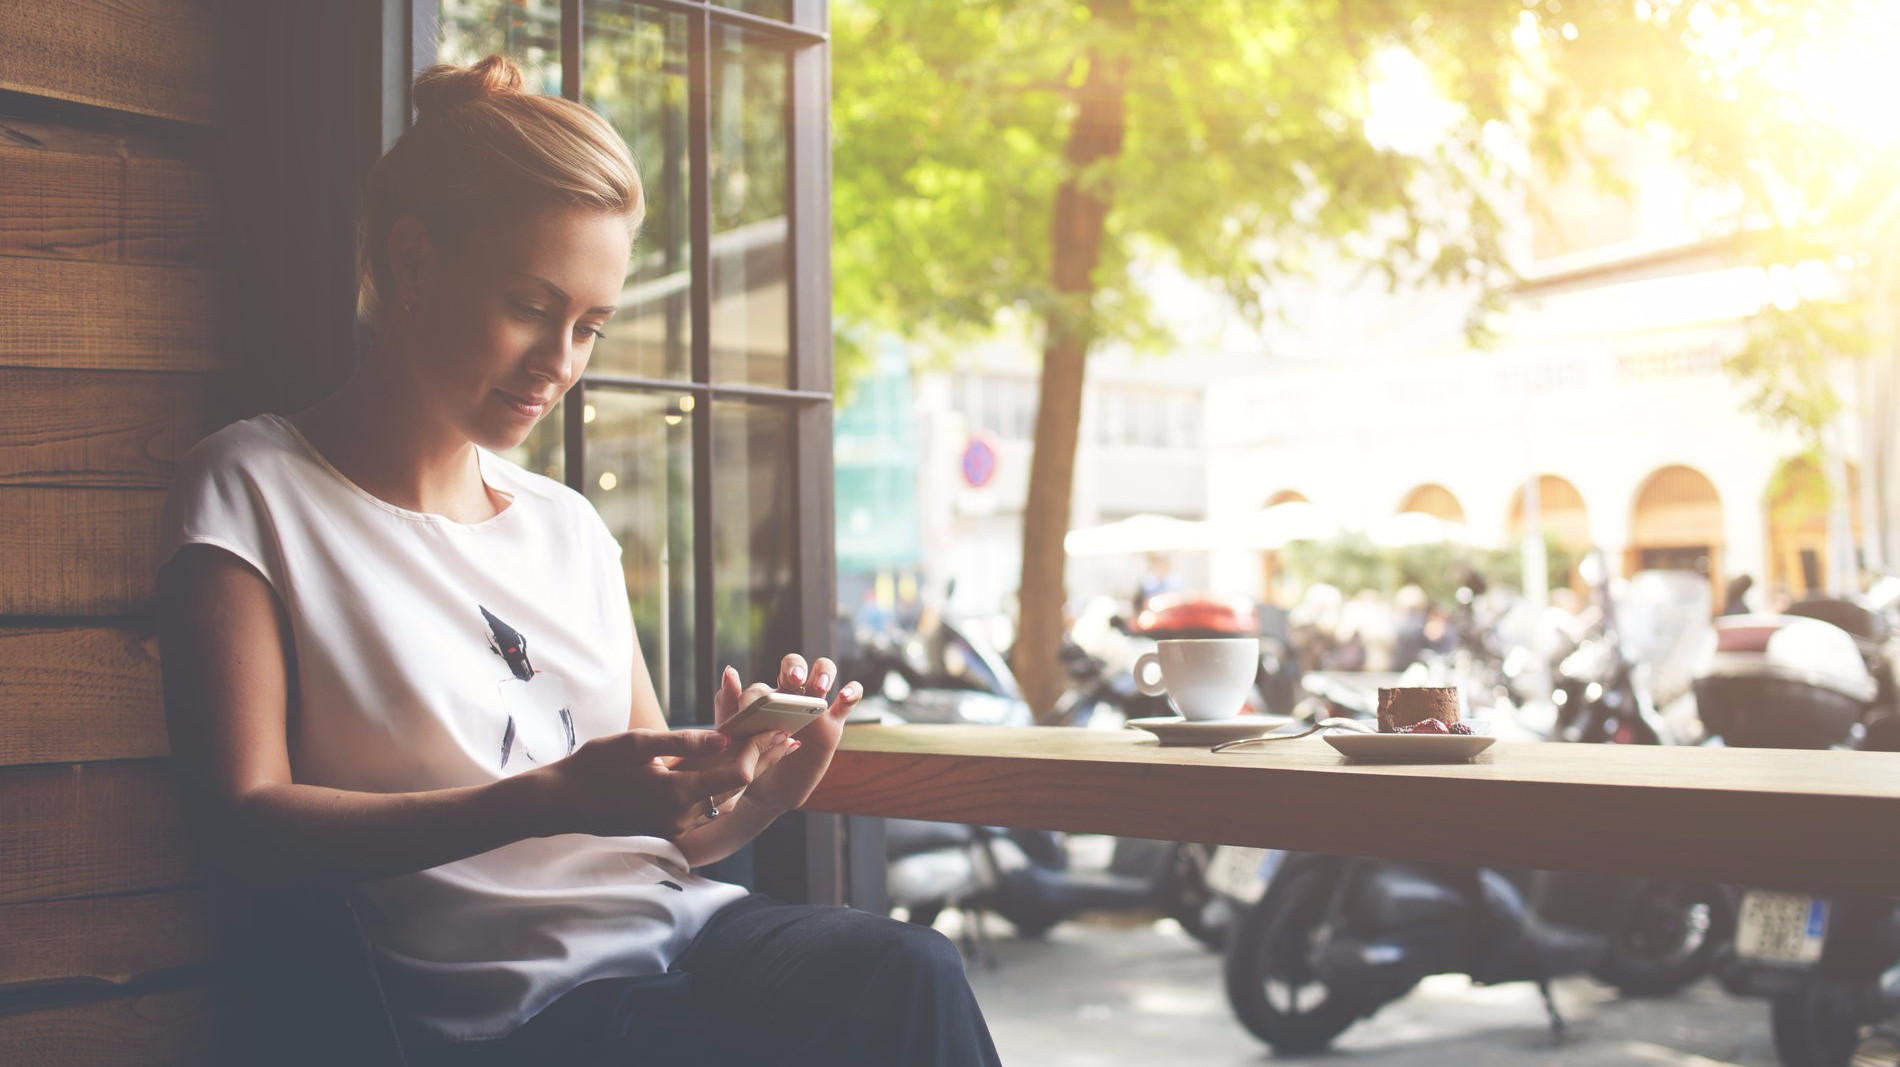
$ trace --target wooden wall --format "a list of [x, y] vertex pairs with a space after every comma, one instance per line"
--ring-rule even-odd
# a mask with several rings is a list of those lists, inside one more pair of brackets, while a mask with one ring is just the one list
[[211, 425], [215, 375], [232, 357], [220, 297], [212, 176], [215, 69], [208, 4], [9, 4], [0, 51], [0, 330], [0, 761], [0, 1064], [196, 1064], [213, 1060], [222, 1002], [210, 966], [219, 954], [217, 934], [187, 850], [168, 774], [158, 663], [148, 615], [159, 515], [174, 463]]
[[294, 410], [332, 387], [354, 358], [350, 256], [356, 181], [380, 145], [382, 69], [375, 44], [394, 2], [221, 4], [216, 0], [0, 0], [0, 458], [0, 1065], [153, 1065], [226, 1063], [231, 999], [224, 990], [220, 938], [171, 784], [151, 602], [161, 505], [176, 463], [194, 442], [226, 421], [262, 410]]

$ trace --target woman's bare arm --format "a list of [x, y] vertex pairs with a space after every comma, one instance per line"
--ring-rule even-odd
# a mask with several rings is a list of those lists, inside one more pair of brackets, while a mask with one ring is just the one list
[[168, 731], [178, 780], [210, 863], [232, 877], [252, 886], [372, 879], [415, 872], [531, 837], [569, 832], [677, 834], [696, 819], [689, 809], [714, 788], [724, 789], [752, 772], [744, 760], [701, 773], [670, 772], [653, 757], [717, 751], [724, 740], [703, 731], [664, 737], [628, 733], [590, 743], [570, 758], [485, 785], [385, 795], [293, 783], [286, 741], [289, 667], [295, 660], [283, 608], [267, 581], [235, 556], [210, 546], [187, 545], [160, 571], [157, 602]]
[[365, 879], [409, 873], [548, 832], [548, 807], [530, 779], [507, 779], [480, 786], [402, 794], [363, 793], [292, 783], [286, 739], [291, 644], [283, 608], [267, 581], [233, 555], [210, 546], [185, 545], [158, 576], [157, 605], [170, 748], [182, 791], [210, 863], [246, 884], [265, 886], [329, 879]]

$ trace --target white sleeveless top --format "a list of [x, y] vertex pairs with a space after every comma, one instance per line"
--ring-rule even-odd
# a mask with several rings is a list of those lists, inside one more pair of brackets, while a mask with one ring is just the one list
[[[268, 581], [286, 607], [295, 653], [286, 736], [294, 781], [364, 792], [418, 791], [487, 783], [563, 757], [582, 741], [627, 729], [632, 696], [634, 637], [619, 544], [581, 494], [478, 447], [482, 478], [512, 502], [494, 517], [473, 524], [402, 509], [373, 496], [337, 472], [285, 418], [267, 414], [232, 424], [195, 445], [178, 469], [164, 512], [160, 567], [185, 543], [210, 544], [244, 559]], [[351, 893], [378, 959], [398, 1025], [411, 1040], [474, 1040], [504, 1035], [574, 986], [592, 979], [662, 973], [713, 913], [747, 891], [692, 875], [679, 848], [663, 838], [568, 835], [522, 841], [417, 873], [356, 884]]]

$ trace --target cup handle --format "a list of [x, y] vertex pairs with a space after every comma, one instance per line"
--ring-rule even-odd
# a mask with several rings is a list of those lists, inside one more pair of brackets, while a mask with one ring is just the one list
[[[1151, 651], [1142, 653], [1136, 660], [1132, 669], [1132, 677], [1138, 690], [1146, 696], [1161, 696], [1167, 691], [1162, 678], [1158, 655]], [[1155, 680], [1151, 683], [1148, 679], [1152, 671]]]

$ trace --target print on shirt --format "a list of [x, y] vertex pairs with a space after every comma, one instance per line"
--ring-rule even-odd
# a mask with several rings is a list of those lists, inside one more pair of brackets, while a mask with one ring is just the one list
[[504, 770], [515, 756], [533, 764], [571, 754], [577, 744], [567, 689], [559, 677], [534, 668], [527, 654], [527, 636], [505, 623], [484, 606], [478, 606], [488, 627], [488, 647], [505, 661], [511, 675], [497, 682], [506, 716], [500, 744], [499, 768]]

